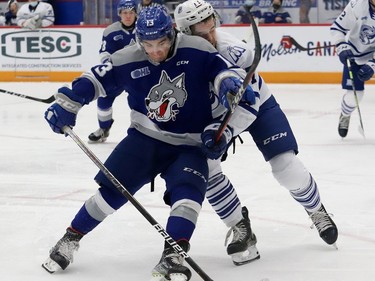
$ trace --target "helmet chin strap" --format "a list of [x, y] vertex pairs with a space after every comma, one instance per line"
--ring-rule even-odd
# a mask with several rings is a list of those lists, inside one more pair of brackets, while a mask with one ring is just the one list
[[177, 35], [178, 32], [174, 29], [174, 31], [171, 39], [169, 40], [171, 40], [171, 44], [167, 57], [167, 59], [171, 57], [174, 53], [175, 51], [175, 47]]

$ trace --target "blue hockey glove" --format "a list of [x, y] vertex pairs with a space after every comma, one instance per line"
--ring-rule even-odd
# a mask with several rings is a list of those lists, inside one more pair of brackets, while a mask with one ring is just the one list
[[[228, 77], [224, 79], [223, 79], [220, 86], [219, 95], [220, 101], [228, 110], [232, 109], [232, 107], [235, 97], [240, 93], [238, 93], [242, 85], [242, 84], [241, 80], [235, 77]], [[254, 92], [250, 86], [248, 85], [245, 89], [241, 100], [246, 102], [250, 104], [251, 105], [255, 104], [255, 96]]]
[[227, 126], [224, 131], [219, 140], [215, 143], [216, 133], [221, 123], [216, 121], [206, 127], [201, 135], [202, 145], [202, 149], [208, 159], [216, 159], [220, 158], [225, 151], [229, 143], [232, 138], [232, 129]]
[[56, 102], [47, 109], [44, 116], [46, 120], [49, 124], [52, 129], [55, 133], [63, 134], [62, 128], [65, 126], [74, 127], [76, 122], [76, 116], [78, 112], [84, 103], [84, 99], [74, 94], [72, 90], [66, 87], [63, 87], [58, 90], [58, 92], [55, 96]]
[[374, 74], [375, 65], [375, 61], [371, 60], [360, 68], [357, 74], [358, 78], [363, 82], [369, 80]]
[[341, 43], [337, 48], [337, 52], [339, 56], [339, 58], [342, 64], [346, 65], [347, 63], [347, 59], [349, 59], [349, 60], [354, 58], [354, 54], [353, 54], [351, 46], [347, 43]]

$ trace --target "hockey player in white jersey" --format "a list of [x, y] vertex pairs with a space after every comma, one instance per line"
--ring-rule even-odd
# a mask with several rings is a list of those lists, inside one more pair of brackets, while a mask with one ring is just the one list
[[[315, 225], [321, 237], [326, 243], [331, 244], [336, 242], [338, 235], [337, 227], [326, 211], [321, 201], [317, 185], [313, 177], [297, 157], [298, 147], [291, 128], [286, 117], [268, 88], [265, 82], [259, 74], [255, 73], [251, 82], [251, 86], [260, 99], [260, 106], [258, 111], [254, 106], [248, 108], [249, 120], [254, 121], [245, 131], [250, 133], [258, 148], [262, 152], [264, 159], [270, 163], [273, 175], [277, 181], [289, 191], [292, 197], [304, 207]], [[245, 264], [260, 257], [256, 245], [257, 239], [251, 228], [246, 207], [241, 207], [241, 203], [230, 180], [222, 172], [219, 160], [210, 160], [209, 165], [209, 182], [206, 197], [216, 212], [233, 233], [233, 238], [227, 249], [227, 253], [232, 256], [233, 263], [238, 265]], [[216, 47], [219, 53], [228, 60], [248, 71], [253, 59], [252, 51], [248, 45], [217, 27], [218, 23], [217, 17], [211, 4], [202, 0], [188, 0], [178, 5], [175, 10], [174, 15], [177, 27], [182, 33], [203, 37]]]
[[40, 1], [29, 0], [29, 2], [21, 6], [17, 13], [17, 25], [23, 28], [32, 30], [37, 29], [42, 27], [46, 27], [50, 26], [54, 24], [55, 18], [53, 8], [51, 4]]
[[[135, 24], [137, 17], [137, 11], [136, 13], [137, 3], [133, 0], [120, 0], [117, 6], [117, 12], [120, 18], [120, 20], [108, 26], [103, 32], [101, 49], [99, 51], [101, 64], [110, 60], [110, 55], [126, 46], [135, 42]], [[97, 116], [99, 125], [99, 129], [92, 133], [88, 137], [90, 142], [104, 142], [109, 135], [111, 127], [114, 121], [113, 118], [113, 103], [117, 96], [121, 94], [121, 91], [117, 95], [109, 97], [99, 97], [97, 101]]]
[[[119, 89], [128, 92], [128, 104], [131, 110], [131, 123], [123, 140], [119, 143], [105, 162], [107, 168], [132, 195], [159, 174], [164, 180], [166, 187], [163, 199], [170, 209], [166, 230], [170, 237], [187, 253], [207, 188], [208, 173], [207, 156], [211, 156], [225, 150], [236, 126], [230, 123], [216, 143], [209, 142], [215, 132], [212, 127], [218, 123], [212, 110], [212, 98], [209, 84], [214, 84], [218, 100], [227, 107], [231, 99], [236, 97], [242, 87], [242, 78], [246, 74], [244, 70], [232, 64], [224, 58], [206, 41], [198, 37], [187, 36], [175, 31], [171, 17], [162, 7], [152, 7], [141, 10], [136, 23], [136, 44], [132, 44], [114, 53], [111, 57], [111, 62], [95, 66], [73, 81], [72, 88], [61, 87], [56, 95], [56, 102], [49, 107], [45, 113], [45, 119], [55, 133], [62, 134], [65, 126], [74, 127], [79, 109], [101, 96], [115, 95]], [[67, 268], [73, 260], [74, 251], [78, 249], [80, 240], [128, 201], [128, 200], [100, 170], [94, 179], [100, 186], [94, 196], [86, 200], [73, 219], [65, 234], [51, 250], [48, 258], [43, 266], [48, 272]], [[189, 268], [183, 265], [184, 260], [166, 240], [159, 263], [152, 269], [156, 280], [176, 280], [187, 281], [192, 276]], [[242, 98], [244, 104], [254, 104], [256, 97], [250, 86], [246, 86]], [[141, 251], [142, 245], [136, 245], [137, 249]]]
[[375, 0], [351, 0], [343, 11], [332, 24], [330, 28], [333, 40], [336, 45], [339, 58], [343, 64], [342, 87], [344, 91], [341, 103], [341, 113], [339, 119], [338, 132], [341, 137], [346, 137], [348, 132], [351, 114], [357, 108], [357, 101], [354, 93], [347, 63], [350, 59], [356, 93], [358, 102], [362, 101], [364, 94], [364, 83], [370, 79], [373, 75], [375, 70]]

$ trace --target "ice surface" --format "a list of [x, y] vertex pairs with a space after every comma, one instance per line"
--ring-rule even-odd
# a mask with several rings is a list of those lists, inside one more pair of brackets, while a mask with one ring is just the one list
[[[243, 204], [249, 208], [253, 228], [258, 238], [258, 248], [262, 257], [258, 261], [239, 267], [234, 266], [225, 251], [224, 240], [227, 229], [206, 202], [200, 215], [197, 228], [192, 240], [191, 257], [215, 281], [243, 280], [252, 281], [358, 281], [375, 280], [375, 183], [374, 179], [375, 139], [375, 86], [367, 85], [367, 93], [361, 105], [366, 139], [362, 138], [357, 129], [359, 124], [357, 111], [353, 113], [348, 136], [344, 140], [338, 136], [337, 127], [340, 109], [341, 93], [340, 85], [288, 85], [272, 84], [269, 85], [288, 117], [298, 141], [300, 150], [299, 157], [316, 179], [323, 202], [328, 212], [332, 213], [339, 229], [338, 250], [322, 241], [315, 229], [310, 229], [311, 221], [301, 206], [292, 199], [287, 190], [279, 186], [272, 176], [269, 165], [265, 162], [248, 135], [243, 136], [245, 143], [237, 146], [235, 155], [230, 155], [222, 167], [234, 184]], [[115, 281], [132, 280], [136, 281], [149, 280], [151, 269], [159, 260], [164, 240], [130, 203], [109, 218], [82, 240], [80, 250], [75, 256], [74, 262], [67, 270], [50, 275], [40, 265], [47, 258], [49, 250], [64, 233], [71, 220], [86, 199], [96, 191], [97, 187], [93, 180], [98, 169], [70, 138], [54, 134], [42, 117], [48, 105], [0, 93], [0, 226], [0, 280], [15, 281], [77, 280], [84, 281], [108, 280]], [[103, 162], [125, 133], [130, 120], [125, 96], [121, 96], [115, 101], [114, 112], [115, 122], [109, 138], [105, 144], [87, 144]], [[150, 193], [147, 185], [135, 197], [158, 222], [164, 225], [169, 209], [161, 202], [164, 189], [162, 180], [156, 178], [156, 192]], [[53, 94], [62, 83], [0, 83], [0, 89], [46, 98]], [[96, 105], [93, 103], [80, 111], [74, 131], [86, 142], [88, 134], [97, 129]], [[191, 281], [202, 280], [194, 271]]]

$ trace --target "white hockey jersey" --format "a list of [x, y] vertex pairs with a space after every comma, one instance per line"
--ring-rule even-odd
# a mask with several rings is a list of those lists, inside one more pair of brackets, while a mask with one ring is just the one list
[[40, 20], [41, 20], [41, 27], [47, 27], [53, 24], [55, 20], [54, 12], [52, 7], [51, 4], [43, 2], [38, 1], [38, 5], [34, 7], [28, 3], [25, 3], [19, 10], [17, 14], [17, 24], [18, 26], [22, 26], [25, 21], [38, 15]]
[[373, 58], [375, 51], [375, 13], [374, 8], [369, 4], [369, 0], [351, 0], [348, 4], [338, 18], [333, 23], [330, 28], [331, 34], [336, 45], [342, 42], [346, 42], [350, 44], [352, 48], [356, 63], [361, 65], [366, 63]]
[[[222, 56], [232, 63], [244, 69], [248, 69], [254, 60], [253, 53], [249, 45], [226, 32], [221, 28], [216, 28], [216, 35], [217, 43], [216, 48]], [[237, 107], [234, 114], [229, 123], [229, 125], [234, 129], [234, 135], [237, 135], [247, 128], [256, 119], [259, 108], [271, 95], [270, 91], [260, 75], [256, 71], [251, 82], [251, 86], [257, 97], [256, 100], [256, 104], [251, 106], [250, 110], [247, 108], [241, 106]], [[218, 106], [223, 106], [218, 103], [217, 101]]]

